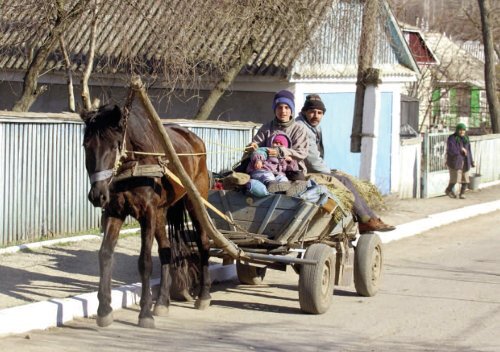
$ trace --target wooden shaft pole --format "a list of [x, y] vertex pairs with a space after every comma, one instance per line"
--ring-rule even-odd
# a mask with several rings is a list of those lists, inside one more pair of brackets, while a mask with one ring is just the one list
[[179, 178], [181, 182], [194, 206], [194, 211], [202, 227], [204, 227], [207, 233], [217, 246], [223, 250], [234, 259], [246, 258], [245, 253], [239, 249], [225, 238], [214, 226], [204, 206], [204, 201], [194, 184], [184, 169], [174, 149], [169, 137], [164, 128], [160, 119], [147, 94], [140, 77], [134, 76], [131, 80], [131, 87], [138, 93], [151, 121], [158, 128], [156, 129], [161, 135], [161, 140], [167, 157], [172, 164], [175, 173]]

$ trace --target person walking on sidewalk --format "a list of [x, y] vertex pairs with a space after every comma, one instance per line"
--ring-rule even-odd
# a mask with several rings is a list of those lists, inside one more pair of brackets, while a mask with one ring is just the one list
[[302, 109], [296, 121], [306, 127], [309, 144], [308, 154], [305, 161], [308, 172], [326, 174], [334, 177], [342, 183], [354, 196], [353, 212], [358, 220], [360, 233], [364, 233], [372, 231], [390, 231], [395, 229], [395, 227], [387, 224], [382, 221], [369, 206], [367, 202], [358, 191], [349, 177], [332, 172], [324, 160], [323, 138], [320, 124], [326, 110], [325, 106], [319, 95], [312, 94], [307, 96]]
[[470, 168], [475, 166], [472, 155], [471, 146], [469, 138], [466, 134], [466, 125], [462, 123], [457, 124], [457, 125], [454, 133], [448, 137], [446, 155], [446, 164], [449, 170], [449, 175], [450, 177], [448, 186], [445, 191], [445, 194], [452, 198], [457, 198], [454, 188], [457, 183], [461, 184], [459, 196], [460, 200], [465, 198], [464, 193], [468, 186], [469, 182], [469, 172]]

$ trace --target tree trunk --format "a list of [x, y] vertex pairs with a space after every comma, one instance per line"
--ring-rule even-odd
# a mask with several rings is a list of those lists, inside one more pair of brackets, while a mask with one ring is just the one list
[[251, 56], [253, 52], [253, 40], [251, 39], [245, 46], [242, 50], [239, 58], [235, 62], [233, 66], [227, 72], [223, 77], [211, 91], [209, 95], [203, 104], [200, 108], [197, 114], [194, 119], [197, 120], [207, 120], [210, 114], [221, 97], [230, 85]]
[[14, 106], [12, 111], [28, 111], [31, 106], [40, 95], [48, 89], [44, 86], [38, 87], [38, 77], [49, 55], [53, 50], [57, 44], [59, 39], [73, 22], [83, 11], [88, 0], [80, 0], [68, 13], [64, 13], [59, 7], [56, 21], [54, 26], [46, 39], [35, 53], [34, 57], [29, 66], [23, 81], [23, 88], [21, 96]]
[[74, 86], [73, 85], [73, 77], [71, 69], [71, 63], [62, 35], [59, 39], [61, 49], [63, 53], [65, 63], [66, 67], [67, 80], [68, 98], [68, 105], [69, 111], [74, 112], [75, 112]]
[[81, 82], [82, 88], [81, 99], [82, 97], [83, 106], [85, 110], [92, 110], [93, 106], [90, 95], [90, 92], [88, 84], [91, 73], [93, 69], [93, 64], [95, 55], [96, 37], [97, 17], [98, 11], [97, 4], [94, 4], [93, 12], [93, 16], [91, 25], [91, 29], [89, 49], [87, 65], [83, 74]]
[[492, 132], [495, 133], [500, 133], [500, 105], [497, 93], [494, 48], [494, 40], [490, 25], [491, 8], [489, 0], [478, 0], [480, 10], [485, 56], [485, 78], [486, 92], [491, 122]]
[[365, 0], [362, 22], [361, 36], [358, 51], [358, 70], [356, 86], [355, 103], [351, 139], [351, 145], [350, 149], [352, 153], [357, 153], [361, 152], [362, 125], [364, 102], [364, 98], [366, 86], [366, 78], [369, 74], [369, 70], [373, 63], [373, 56], [376, 43], [376, 38], [377, 22], [379, 10], [379, 0]]

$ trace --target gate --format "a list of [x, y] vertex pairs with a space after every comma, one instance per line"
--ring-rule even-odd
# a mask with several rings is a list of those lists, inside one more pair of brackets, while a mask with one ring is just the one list
[[451, 132], [442, 132], [440, 133], [425, 133], [422, 146], [422, 162], [423, 166], [422, 175], [422, 197], [425, 198], [443, 195], [449, 180], [449, 173], [446, 164], [446, 149], [447, 139]]

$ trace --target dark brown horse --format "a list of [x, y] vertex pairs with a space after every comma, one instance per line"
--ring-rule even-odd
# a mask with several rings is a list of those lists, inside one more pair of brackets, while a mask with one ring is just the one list
[[[100, 278], [98, 294], [99, 301], [97, 323], [100, 327], [112, 324], [111, 288], [112, 260], [120, 229], [126, 217], [130, 215], [137, 219], [141, 228], [141, 249], [138, 263], [142, 286], [140, 305], [139, 326], [153, 328], [152, 297], [150, 290], [150, 279], [152, 271], [151, 251], [154, 238], [157, 242], [160, 261], [162, 265], [160, 291], [154, 310], [155, 315], [167, 314], [170, 301], [170, 288], [172, 281], [171, 269], [176, 268], [181, 273], [186, 273], [186, 262], [193, 258], [188, 236], [194, 237], [197, 247], [199, 287], [195, 306], [202, 310], [210, 304], [210, 280], [208, 268], [209, 250], [208, 237], [198, 221], [184, 189], [161, 171], [169, 164], [164, 156], [160, 141], [140, 102], [131, 98], [123, 112], [118, 106], [103, 106], [96, 111], [84, 112], [80, 115], [85, 123], [84, 146], [86, 157], [86, 168], [90, 178], [91, 188], [88, 197], [92, 205], [103, 208], [103, 239], [99, 253]], [[178, 125], [167, 125], [166, 130], [185, 169], [204, 198], [208, 196], [209, 178], [206, 163], [206, 152], [204, 142], [190, 131]], [[195, 231], [189, 231], [185, 225], [187, 210]], [[182, 289], [187, 287], [189, 278], [182, 279], [179, 273], [178, 279]], [[166, 231], [167, 218], [168, 219], [168, 237]]]

